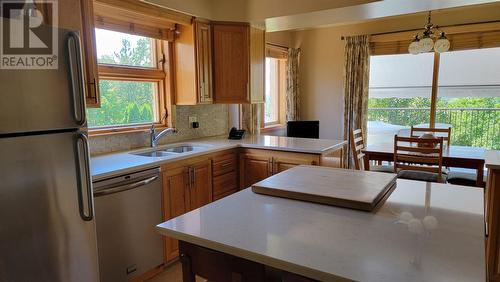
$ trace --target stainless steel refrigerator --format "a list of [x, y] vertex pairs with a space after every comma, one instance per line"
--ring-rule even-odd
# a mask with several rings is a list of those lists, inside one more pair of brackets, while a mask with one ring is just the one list
[[77, 33], [60, 29], [58, 33], [58, 68], [53, 70], [0, 70], [0, 281], [99, 281], [95, 224], [94, 219], [92, 190], [89, 167], [89, 154], [86, 129], [83, 65], [80, 40]]

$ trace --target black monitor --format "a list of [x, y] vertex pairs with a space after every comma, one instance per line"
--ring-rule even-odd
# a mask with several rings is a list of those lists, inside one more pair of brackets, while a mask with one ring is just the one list
[[319, 121], [288, 121], [287, 124], [287, 136], [290, 137], [311, 138], [318, 139], [319, 137]]

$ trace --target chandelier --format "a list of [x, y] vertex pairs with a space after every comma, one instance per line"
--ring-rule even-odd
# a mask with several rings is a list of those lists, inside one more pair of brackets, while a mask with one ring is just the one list
[[424, 27], [425, 28], [421, 36], [418, 32], [410, 44], [408, 49], [410, 53], [415, 55], [418, 54], [432, 51], [433, 50], [439, 53], [445, 52], [449, 50], [450, 46], [450, 42], [443, 31], [440, 31], [438, 26], [431, 23], [431, 13], [429, 10], [428, 20]]

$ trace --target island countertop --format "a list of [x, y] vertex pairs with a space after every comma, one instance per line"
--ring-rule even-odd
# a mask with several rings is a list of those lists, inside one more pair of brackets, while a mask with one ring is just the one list
[[150, 148], [146, 148], [124, 152], [115, 153], [92, 157], [91, 160], [91, 173], [93, 181], [99, 180], [135, 171], [142, 169], [146, 169], [172, 162], [197, 156], [240, 147], [245, 148], [262, 149], [303, 153], [323, 155], [333, 151], [337, 150], [345, 145], [346, 141], [341, 140], [296, 138], [277, 136], [255, 135], [251, 135], [241, 140], [228, 140], [226, 136], [220, 137], [214, 137], [183, 141], [178, 143], [157, 146], [158, 149], [184, 144], [196, 145], [199, 144], [207, 146], [201, 150], [188, 152], [173, 156], [155, 157], [138, 156], [130, 153], [152, 150]]
[[443, 184], [429, 183], [398, 179], [397, 187], [382, 207], [375, 213], [354, 210], [256, 194], [247, 189], [156, 226], [160, 233], [186, 242], [322, 281], [350, 280], [365, 281], [485, 281], [485, 246], [483, 193], [481, 189]]

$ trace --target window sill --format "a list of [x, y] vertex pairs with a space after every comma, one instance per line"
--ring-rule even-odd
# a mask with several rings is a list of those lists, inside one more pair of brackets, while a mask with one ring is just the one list
[[[149, 132], [151, 128], [151, 125], [138, 125], [136, 126], [127, 126], [119, 127], [97, 128], [89, 128], [88, 131], [90, 137], [99, 136], [103, 136], [121, 134], [136, 133], [145, 132]], [[155, 124], [155, 129], [160, 130], [168, 127], [165, 125]]]
[[270, 132], [283, 129], [286, 128], [286, 125], [282, 124], [272, 124], [274, 125], [269, 125], [262, 128], [261, 127], [261, 132], [263, 133]]

